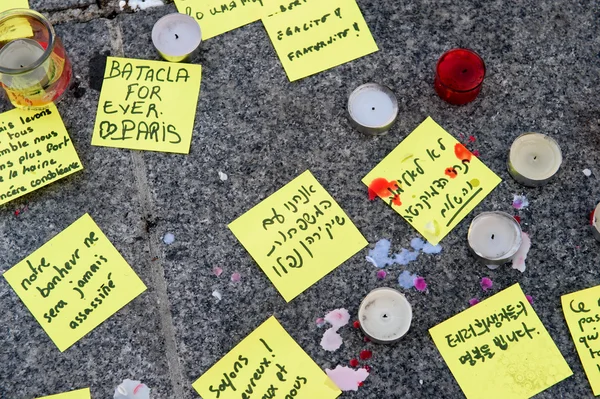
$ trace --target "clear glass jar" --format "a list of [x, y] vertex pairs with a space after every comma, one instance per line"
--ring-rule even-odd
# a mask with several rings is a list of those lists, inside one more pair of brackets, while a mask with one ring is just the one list
[[10, 101], [15, 107], [24, 108], [31, 108], [43, 106], [49, 103], [58, 101], [66, 91], [71, 81], [72, 73], [71, 65], [60, 40], [49, 21], [41, 14], [29, 9], [13, 9], [0, 13], [0, 84], [4, 89]]

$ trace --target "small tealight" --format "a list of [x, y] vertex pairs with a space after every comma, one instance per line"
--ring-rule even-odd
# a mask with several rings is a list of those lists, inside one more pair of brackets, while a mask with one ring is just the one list
[[468, 232], [468, 242], [471, 249], [477, 258], [492, 269], [511, 260], [512, 257], [516, 254], [522, 243], [522, 231], [518, 222], [509, 214], [502, 212], [483, 212], [476, 216], [471, 223]]
[[398, 112], [398, 105], [397, 98], [390, 89], [375, 83], [366, 83], [355, 89], [351, 94], [348, 101], [348, 111], [351, 123], [355, 129], [363, 133], [371, 135], [381, 135], [387, 132], [396, 120]]
[[594, 236], [596, 240], [600, 241], [600, 203], [599, 203], [596, 208], [591, 218], [592, 231]]
[[508, 165], [508, 170], [514, 180], [526, 186], [533, 187], [541, 186], [547, 183], [558, 171], [562, 163], [562, 154], [558, 143], [553, 139], [543, 134], [537, 133], [525, 133], [517, 138], [511, 146], [509, 154]]
[[409, 330], [412, 319], [412, 309], [410, 304], [403, 294], [391, 288], [384, 287], [372, 290], [363, 300], [360, 305], [358, 313], [361, 328], [364, 334], [372, 341], [377, 343], [388, 344], [394, 343], [404, 336]]
[[157, 21], [154, 26], [152, 32], [152, 40], [154, 45], [161, 56], [166, 60], [172, 62], [180, 62], [189, 59], [197, 50], [201, 42], [201, 31], [200, 27], [195, 19], [185, 14], [177, 13], [173, 13], [164, 16]]

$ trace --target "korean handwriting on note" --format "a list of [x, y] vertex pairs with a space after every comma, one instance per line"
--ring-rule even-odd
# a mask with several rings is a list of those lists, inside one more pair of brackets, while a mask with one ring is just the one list
[[229, 227], [267, 275], [288, 302], [368, 244], [342, 209], [319, 183], [310, 172], [306, 171], [274, 194], [231, 223]]
[[263, 23], [286, 72], [290, 81], [294, 81], [342, 64], [379, 50], [355, 0], [343, 0], [317, 1], [311, 0], [306, 4], [302, 2], [280, 2], [279, 9], [275, 9], [276, 13], [263, 19]]
[[429, 330], [436, 346], [468, 399], [481, 398], [493, 399], [516, 398], [528, 398], [542, 391], [569, 376], [572, 372], [548, 333], [526, 298], [519, 285], [516, 284], [434, 327]]
[[37, 399], [91, 399], [90, 389], [88, 388], [84, 388], [86, 389], [81, 389], [73, 391], [42, 397]]
[[561, 300], [564, 315], [576, 348], [594, 395], [598, 396], [600, 392], [600, 285], [590, 288], [562, 296]]
[[429, 117], [407, 137], [370, 172], [362, 180], [368, 187], [370, 199], [380, 197], [424, 236], [431, 244], [436, 244], [443, 238], [482, 200], [500, 183], [501, 179], [484, 165], [481, 161], [431, 119]]
[[197, 20], [201, 28], [202, 35], [202, 39], [205, 40], [229, 31], [258, 20], [266, 13], [264, 3], [268, 3], [273, 0], [174, 0], [179, 12], [191, 16]]
[[22, 261], [3, 274], [5, 278], [60, 350], [64, 351], [136, 297], [147, 288], [90, 217], [86, 214]]
[[190, 64], [176, 64], [165, 62], [108, 57], [92, 140], [92, 145], [187, 154], [189, 152], [201, 80], [201, 66]]
[[319, 367], [309, 357], [285, 330], [275, 318], [271, 317], [248, 336], [197, 380], [193, 386], [204, 399], [276, 398], [321, 399], [335, 399], [341, 392]]
[[0, 204], [5, 203], [83, 169], [75, 149], [56, 107], [52, 104], [44, 109], [30, 110], [16, 109], [0, 114]]

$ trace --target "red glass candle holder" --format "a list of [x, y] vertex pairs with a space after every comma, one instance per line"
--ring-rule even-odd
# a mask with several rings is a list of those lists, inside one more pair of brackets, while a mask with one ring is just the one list
[[460, 105], [468, 103], [474, 100], [479, 94], [485, 75], [485, 64], [481, 57], [473, 51], [462, 48], [458, 48], [450, 50], [443, 54], [437, 62], [434, 87], [439, 97], [451, 104]]

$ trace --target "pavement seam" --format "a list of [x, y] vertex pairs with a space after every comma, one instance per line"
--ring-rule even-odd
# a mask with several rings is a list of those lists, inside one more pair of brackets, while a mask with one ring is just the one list
[[[170, 378], [173, 389], [174, 398], [184, 398], [184, 388], [187, 384], [179, 358], [176, 339], [176, 335], [171, 312], [166, 279], [158, 245], [154, 245], [161, 240], [156, 229], [150, 229], [146, 235], [149, 252], [148, 262], [152, 273], [154, 291], [157, 298], [157, 308], [160, 320], [161, 331], [165, 344], [165, 355], [168, 365]], [[135, 181], [139, 195], [139, 200], [143, 218], [155, 219], [155, 212], [148, 182], [145, 162], [141, 151], [130, 150]], [[121, 26], [118, 19], [106, 20], [109, 32], [111, 46], [115, 55], [120, 57], [124, 56]]]

